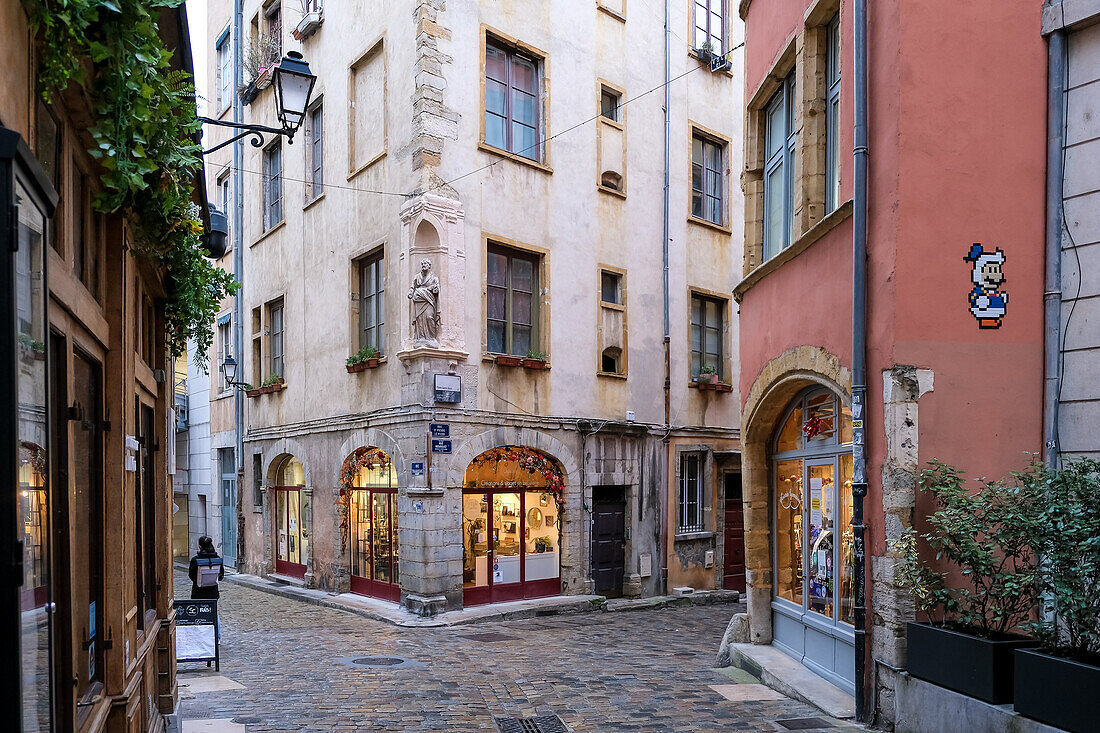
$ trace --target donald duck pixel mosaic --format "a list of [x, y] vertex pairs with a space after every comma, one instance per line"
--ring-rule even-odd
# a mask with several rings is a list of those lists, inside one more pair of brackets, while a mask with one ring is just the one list
[[973, 243], [964, 260], [971, 263], [971, 278], [974, 286], [968, 296], [970, 306], [969, 310], [978, 322], [980, 329], [999, 329], [1006, 312], [1008, 293], [1003, 290], [1002, 286], [1006, 279], [1002, 270], [1005, 260], [1005, 254], [999, 247], [990, 252], [985, 251], [980, 243]]

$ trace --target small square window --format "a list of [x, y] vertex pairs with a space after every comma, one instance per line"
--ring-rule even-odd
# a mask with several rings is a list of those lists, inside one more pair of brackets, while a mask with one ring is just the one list
[[621, 286], [622, 276], [621, 274], [604, 270], [601, 273], [601, 300], [605, 303], [610, 303], [618, 305], [622, 305], [622, 290]]
[[617, 122], [621, 122], [621, 94], [604, 86], [601, 93], [600, 115], [604, 118]]

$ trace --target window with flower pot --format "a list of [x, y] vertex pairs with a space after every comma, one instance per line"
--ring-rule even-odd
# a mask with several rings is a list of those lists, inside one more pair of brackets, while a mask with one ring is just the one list
[[540, 283], [539, 279], [540, 257], [534, 254], [490, 243], [487, 248], [486, 283], [486, 332], [488, 353], [525, 357], [528, 351], [540, 351], [539, 316]]
[[359, 350], [367, 347], [376, 349], [379, 355], [385, 354], [385, 266], [384, 251], [380, 250], [358, 261], [359, 301]]
[[726, 0], [694, 0], [694, 44], [696, 49], [707, 49], [717, 55], [725, 53], [725, 6]]
[[690, 330], [691, 348], [691, 377], [697, 380], [701, 374], [714, 374], [716, 379], [720, 381], [724, 378], [724, 324], [726, 301], [697, 293], [692, 293], [691, 298]]

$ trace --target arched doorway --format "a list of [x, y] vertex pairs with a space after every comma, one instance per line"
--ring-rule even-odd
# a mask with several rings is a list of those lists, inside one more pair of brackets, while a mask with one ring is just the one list
[[288, 455], [282, 459], [275, 472], [275, 484], [272, 488], [275, 495], [275, 533], [276, 554], [275, 569], [277, 573], [297, 578], [305, 578], [309, 556], [309, 535], [305, 525], [306, 510], [305, 475], [303, 465], [293, 456]]
[[350, 555], [351, 592], [394, 601], [400, 601], [398, 542], [397, 478], [392, 459], [386, 452], [376, 448], [360, 448], [346, 458], [341, 471], [341, 533], [345, 549]]
[[850, 691], [854, 690], [854, 607], [852, 509], [852, 422], [850, 410], [833, 391], [817, 387], [801, 392], [788, 407], [772, 444], [771, 466], [772, 488], [771, 496], [774, 585], [772, 602], [773, 642], [820, 675]]
[[469, 605], [556, 595], [561, 592], [560, 571], [560, 549], [563, 472], [555, 460], [533, 449], [520, 446], [502, 446], [477, 455], [466, 469], [463, 486], [463, 603]]

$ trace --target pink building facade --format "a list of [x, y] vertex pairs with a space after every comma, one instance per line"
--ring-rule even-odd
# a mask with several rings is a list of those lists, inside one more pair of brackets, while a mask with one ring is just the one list
[[[1030, 4], [992, 0], [871, 3], [868, 21], [869, 156], [867, 250], [867, 399], [865, 415], [851, 415], [853, 194], [853, 9], [851, 0], [741, 0], [740, 13], [746, 24], [745, 276], [734, 292], [740, 306], [743, 471], [751, 642], [775, 645], [838, 686], [877, 702], [877, 715], [893, 719], [894, 668], [905, 668], [905, 621], [912, 618], [912, 601], [894, 585], [890, 541], [932, 508], [915, 486], [916, 471], [933, 457], [960, 466], [970, 477], [1005, 475], [1042, 449], [1046, 46], [1037, 30], [1038, 10]], [[855, 677], [854, 545], [851, 531], [853, 424], [866, 433], [866, 674]]]

